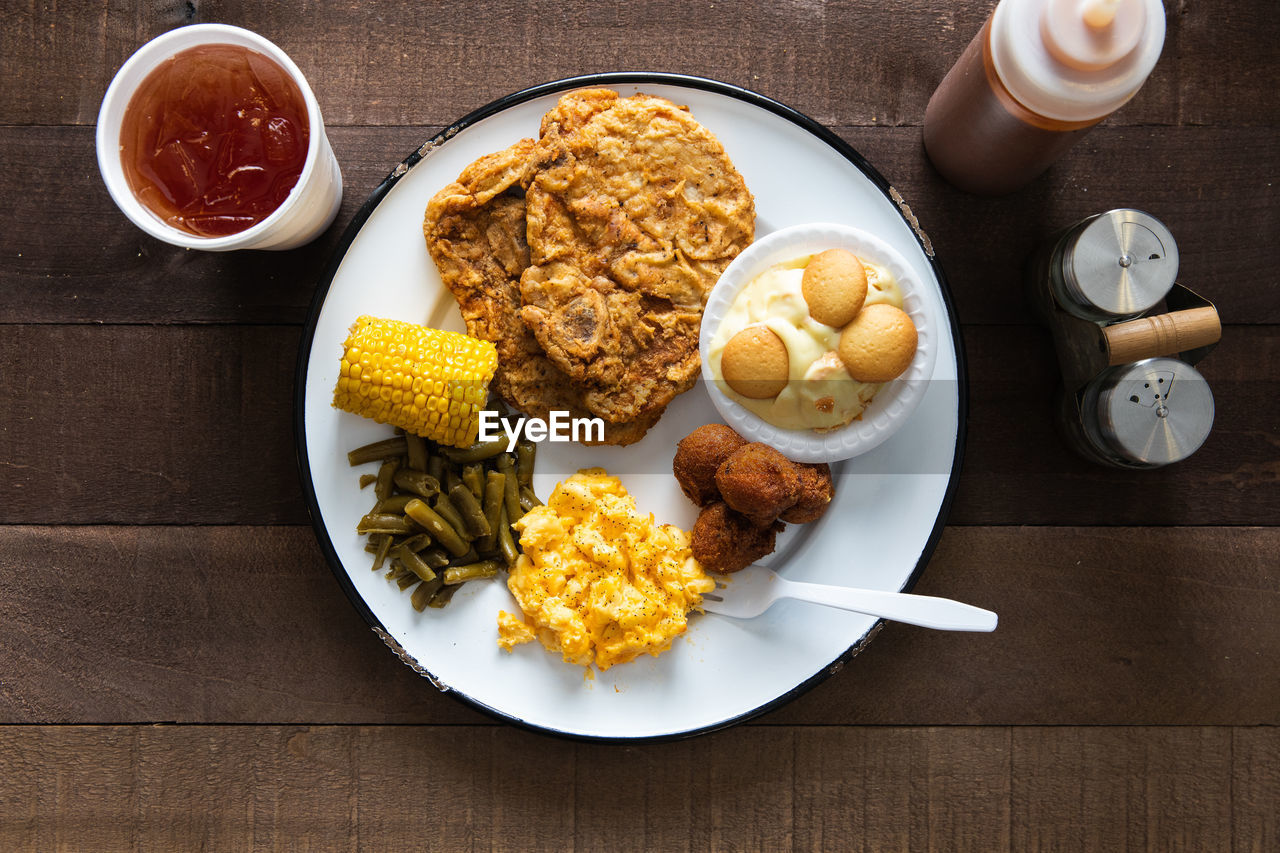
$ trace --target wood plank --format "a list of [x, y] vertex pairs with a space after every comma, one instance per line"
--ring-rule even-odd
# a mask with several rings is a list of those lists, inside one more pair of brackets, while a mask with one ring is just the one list
[[1006, 728], [746, 727], [691, 741], [631, 747], [567, 743], [501, 727], [114, 726], [115, 727], [0, 727], [0, 843], [6, 850], [145, 849], [396, 849], [589, 850], [631, 848], [657, 851], [724, 850], [1188, 850], [1259, 850], [1231, 830], [1232, 768], [1273, 758], [1279, 734], [1267, 728], [1229, 748], [1239, 730], [1206, 728]]
[[370, 630], [346, 598], [321, 557], [309, 528], [200, 527], [0, 528], [6, 593], [2, 598], [0, 710], [3, 720], [66, 722], [265, 722], [301, 719], [340, 722], [481, 722], [489, 719], [444, 696], [402, 664]]
[[1232, 729], [1233, 777], [1232, 781], [1233, 823], [1233, 836], [1237, 853], [1266, 853], [1280, 848], [1280, 774], [1280, 738], [1273, 727]]
[[992, 635], [957, 635], [890, 623], [842, 672], [768, 718], [777, 723], [814, 723], [1115, 725], [1276, 724], [1280, 719], [1280, 695], [1270, 674], [1280, 670], [1280, 582], [1273, 567], [1280, 545], [1276, 528], [948, 528], [915, 592], [971, 602], [998, 612], [1001, 624]]
[[795, 796], [797, 803], [795, 849], [855, 851], [862, 853], [891, 850], [989, 851], [1010, 849], [1010, 730], [999, 725], [976, 728], [957, 727], [945, 729], [840, 727], [800, 728], [797, 734]]
[[1013, 848], [1021, 850], [1088, 851], [1232, 850], [1232, 730], [1195, 727], [1158, 729], [1106, 728], [1023, 729], [1012, 729], [1012, 774]]
[[0, 128], [0, 160], [9, 164], [0, 179], [8, 205], [0, 215], [0, 256], [6, 259], [0, 282], [5, 296], [0, 323], [46, 323], [303, 322], [315, 289], [346, 227], [364, 200], [400, 161], [436, 131], [401, 127], [387, 132], [334, 130], [329, 136], [344, 173], [344, 204], [330, 230], [308, 246], [290, 251], [199, 252], [166, 245], [134, 227], [114, 205], [96, 168], [93, 128], [36, 128]]
[[[434, 7], [426, 17], [414, 3], [380, 3], [375, 18], [334, 6], [311, 7], [297, 2], [262, 4], [214, 2], [117, 7], [85, 2], [9, 10], [0, 40], [0, 52], [20, 74], [0, 95], [0, 124], [92, 124], [111, 76], [137, 46], [159, 33], [188, 22], [215, 21], [248, 27], [277, 42], [300, 65], [316, 93], [327, 121], [335, 125], [441, 124], [496, 97], [546, 80], [616, 69], [663, 69], [722, 79], [791, 104], [830, 124], [919, 124], [928, 97], [990, 11], [990, 0], [966, 0], [942, 10], [923, 0], [886, 5], [866, 0], [815, 5], [798, 2], [724, 5], [667, 0], [600, 10], [592, 5], [488, 2]], [[1276, 124], [1280, 111], [1270, 92], [1269, 72], [1280, 28], [1266, 3], [1253, 1], [1224, 8], [1170, 4], [1163, 57], [1145, 88], [1114, 120], [1134, 124]]]
[[[1038, 243], [1083, 217], [1117, 207], [1138, 207], [1165, 221], [1179, 244], [1182, 282], [1217, 304], [1226, 323], [1280, 323], [1280, 307], [1270, 286], [1280, 262], [1280, 244], [1257, 235], [1280, 233], [1280, 189], [1256, 176], [1280, 171], [1280, 152], [1270, 128], [1138, 128], [1102, 126], [1025, 191], [1003, 199], [987, 199], [960, 193], [939, 180], [922, 152], [918, 128], [836, 128], [839, 134], [872, 162], [908, 201], [934, 245], [952, 287], [960, 320], [967, 324], [1022, 324], [1031, 320], [1023, 293], [1022, 264]], [[0, 323], [199, 322], [300, 323], [346, 224], [391, 168], [437, 131], [438, 127], [336, 128], [330, 136], [345, 175], [345, 203], [334, 226], [312, 245], [287, 252], [200, 253], [166, 246], [133, 227], [113, 205], [95, 168], [92, 128], [0, 127], [0, 161], [11, 165], [0, 178], [0, 190], [12, 203], [0, 216], [0, 257], [7, 259], [0, 283], [6, 297], [0, 305]], [[1170, 179], [1193, 172], [1195, 178]]]
[[274, 327], [15, 326], [6, 328], [0, 344], [0, 363], [8, 380], [12, 402], [0, 417], [5, 429], [0, 442], [0, 516], [15, 523], [50, 519], [162, 524], [183, 517], [196, 522], [305, 523], [292, 438], [293, 380], [299, 338], [297, 329]]
[[1260, 366], [1280, 359], [1280, 335], [1275, 327], [1228, 327], [1219, 346], [1198, 365], [1214, 396], [1214, 427], [1203, 446], [1188, 459], [1160, 469], [1135, 471], [1107, 468], [1084, 460], [1068, 448], [1056, 431], [1054, 409], [1060, 375], [1047, 331], [1037, 327], [969, 327], [964, 330], [970, 385], [970, 412], [965, 457], [951, 524], [1273, 524], [1280, 515], [1280, 453], [1280, 378]]
[[842, 127], [839, 134], [878, 168], [906, 199], [932, 241], [953, 292], [960, 321], [965, 324], [1021, 324], [1031, 318], [1025, 294], [1024, 265], [1035, 249], [1059, 231], [1085, 218], [1117, 207], [1146, 210], [1166, 224], [1177, 243], [1180, 259], [1178, 281], [1216, 304], [1225, 323], [1275, 323], [1280, 305], [1268, 288], [1248, 283], [1252, 280], [1271, 281], [1280, 249], [1263, 235], [1280, 234], [1280, 184], [1259, 180], [1258, 175], [1280, 173], [1280, 151], [1273, 128], [1222, 128], [1112, 127], [1104, 125], [1091, 132], [1043, 175], [1018, 193], [994, 199], [964, 194], [942, 181], [924, 156], [918, 131]]
[[[1280, 725], [1280, 698], [1273, 675], [1280, 670], [1280, 581], [1274, 571], [1280, 528], [1040, 528], [948, 528], [916, 591], [966, 601], [995, 610], [1002, 620], [995, 634], [949, 634], [890, 623], [842, 672], [764, 719], [772, 724], [960, 725], [1042, 724]], [[243, 723], [478, 723], [488, 719], [440, 693], [405, 667], [376, 639], [344, 597], [305, 527], [0, 527], [0, 723], [234, 722]]]
[[[9, 378], [12, 404], [0, 412], [0, 523], [249, 524], [298, 524], [307, 522], [294, 456], [292, 387], [299, 331], [291, 326], [135, 326], [8, 326], [0, 340], [0, 364]], [[1113, 471], [1076, 458], [1055, 435], [1051, 412], [1057, 370], [1046, 333], [1036, 327], [966, 328], [971, 394], [966, 457], [951, 523], [974, 524], [1271, 524], [1280, 514], [1275, 443], [1280, 410], [1280, 327], [1229, 327], [1225, 342], [1201, 364], [1217, 399], [1217, 427], [1199, 452], [1180, 464], [1155, 471]]]

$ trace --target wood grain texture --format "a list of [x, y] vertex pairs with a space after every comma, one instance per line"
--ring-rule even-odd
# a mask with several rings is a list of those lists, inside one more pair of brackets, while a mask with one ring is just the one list
[[199, 523], [305, 521], [292, 439], [293, 381], [299, 338], [297, 329], [273, 327], [18, 326], [6, 328], [0, 343], [0, 361], [13, 402], [0, 417], [0, 471], [0, 511], [10, 523], [46, 520], [53, 514], [69, 520], [165, 524], [184, 516]]
[[[774, 724], [979, 725], [1027, 724], [1280, 725], [1280, 699], [1273, 676], [1280, 668], [1280, 580], [1273, 571], [1280, 535], [1275, 528], [949, 528], [916, 591], [971, 602], [1001, 614], [995, 634], [950, 634], [890, 623], [842, 672], [763, 720]], [[305, 527], [0, 527], [0, 723], [242, 722], [303, 723], [478, 723], [488, 719], [433, 689], [382, 646], [344, 597]], [[545, 654], [531, 645], [520, 654]]]
[[[1273, 294], [1274, 271], [1280, 268], [1280, 243], [1263, 236], [1280, 232], [1280, 187], [1258, 176], [1280, 172], [1280, 147], [1271, 128], [1113, 127], [1103, 125], [1021, 193], [994, 200], [961, 193], [938, 180], [922, 149], [919, 128], [833, 128], [880, 171], [909, 203], [935, 249], [952, 288], [960, 321], [966, 324], [1024, 324], [1032, 319], [1024, 298], [1023, 263], [1036, 246], [1058, 230], [1092, 214], [1118, 207], [1142, 208], [1164, 221], [1179, 244], [1182, 283], [1216, 303], [1226, 324], [1280, 323], [1280, 306]], [[345, 176], [345, 201], [335, 224], [316, 243], [288, 252], [199, 253], [164, 245], [132, 226], [112, 203], [96, 169], [92, 128], [0, 127], [0, 161], [10, 165], [0, 176], [0, 193], [12, 204], [0, 213], [0, 294], [0, 323], [300, 323], [343, 233], [361, 204], [392, 168], [440, 129], [429, 127], [334, 128], [329, 135]], [[469, 108], [459, 104], [449, 121]]]
[[[293, 374], [300, 333], [295, 326], [156, 326], [21, 325], [8, 327], [0, 338], [0, 366], [8, 380], [12, 404], [0, 412], [0, 523], [247, 524], [300, 524], [308, 521], [296, 467], [293, 434]], [[965, 329], [971, 384], [966, 457], [950, 522], [963, 524], [1270, 524], [1279, 516], [1280, 326], [1228, 327], [1223, 343], [1200, 365], [1216, 397], [1217, 425], [1204, 446], [1187, 461], [1155, 471], [1112, 471], [1077, 458], [1055, 435], [1052, 408], [1058, 372], [1047, 334], [1039, 328], [991, 326]], [[655, 471], [668, 471], [669, 457], [654, 455]]]
[[975, 728], [924, 729], [855, 727], [799, 729], [796, 739], [795, 849], [856, 851], [863, 853], [890, 850], [996, 851], [1010, 849], [1011, 810], [1010, 731], [999, 726]]
[[1191, 727], [1153, 730], [1129, 728], [1087, 729], [1012, 729], [1012, 808], [1019, 816], [1013, 838], [1014, 850], [1080, 851], [1232, 850], [1232, 797], [1222, 795], [1230, 789], [1235, 762], [1253, 758], [1249, 751], [1233, 757], [1231, 730]]
[[933, 851], [1253, 851], [1276, 830], [1277, 818], [1232, 787], [1232, 777], [1275, 756], [1277, 729], [1016, 728], [749, 727], [681, 743], [627, 747], [564, 743], [503, 727], [158, 727], [0, 727], [0, 846], [13, 851], [162, 849], [273, 850], [393, 850], [402, 849], [560, 851], [632, 849], [650, 851], [746, 850]]
[[1280, 359], [1280, 328], [1235, 326], [1225, 329], [1222, 342], [1198, 366], [1214, 395], [1214, 429], [1196, 453], [1179, 463], [1155, 470], [1135, 471], [1111, 469], [1085, 461], [1069, 449], [1056, 432], [1054, 408], [1061, 377], [1051, 342], [1040, 327], [970, 327], [963, 329], [970, 377], [970, 412], [964, 465], [950, 522], [958, 524], [1252, 524], [1273, 524], [1280, 515], [1280, 380], [1265, 365]]
[[[1280, 308], [1273, 283], [1280, 265], [1276, 75], [1280, 20], [1269, 3], [1166, 2], [1169, 34], [1156, 71], [1137, 96], [1022, 192], [998, 200], [968, 196], [944, 185], [922, 152], [919, 128], [930, 92], [991, 10], [994, 0], [575, 3], [320, 3], [226, 0], [9, 4], [0, 13], [0, 199], [0, 526], [0, 850], [473, 850], [1194, 851], [1272, 853], [1280, 848], [1280, 526]], [[956, 635], [891, 624], [852, 663], [795, 701], [743, 727], [681, 743], [614, 746], [562, 742], [499, 724], [433, 689], [389, 653], [346, 599], [314, 542], [297, 478], [291, 420], [294, 361], [307, 308], [348, 222], [390, 169], [442, 127], [496, 97], [555, 78], [623, 68], [699, 74], [756, 90], [811, 115], [863, 154], [913, 206], [948, 275], [966, 342], [972, 391], [966, 462], [948, 527], [916, 591], [974, 602], [1002, 615], [994, 635]], [[319, 99], [347, 187], [338, 221], [315, 244], [285, 253], [180, 251], [143, 236], [112, 205], [95, 167], [93, 123], [110, 77], [136, 47], [159, 33], [197, 20], [240, 24], [276, 40], [303, 68]], [[1216, 395], [1217, 419], [1209, 442], [1186, 463], [1140, 474], [1099, 469], [1073, 457], [1052, 433], [1053, 352], [1024, 305], [1021, 263], [1045, 237], [1085, 216], [1125, 205], [1147, 210], [1168, 224], [1182, 252], [1180, 281], [1216, 303], [1226, 324], [1222, 344], [1200, 365]]]
[[1280, 740], [1274, 727], [1238, 728], [1232, 731], [1233, 778], [1232, 783], [1232, 820], [1234, 832], [1235, 849], [1241, 853], [1262, 853], [1280, 848], [1280, 809], [1276, 808], [1280, 800]]
[[[0, 36], [0, 54], [24, 75], [0, 92], [0, 124], [92, 124], [111, 75], [141, 43], [173, 27], [196, 22], [230, 23], [257, 31], [279, 44], [305, 72], [330, 125], [444, 124], [456, 117], [459, 102], [468, 110], [508, 92], [546, 81], [585, 73], [621, 69], [676, 71], [726, 80], [796, 106], [827, 124], [919, 124], [930, 93], [991, 11], [991, 0], [964, 0], [942, 6], [920, 0], [885, 5], [871, 0], [737, 4], [667, 0], [611, 6], [494, 0], [464, 4], [379, 3], [376, 15], [355, 14], [344, 4], [209, 2], [124, 6], [82, 2], [9, 9]], [[1280, 108], [1269, 94], [1280, 25], [1262, 4], [1234, 4], [1229, 8], [1169, 1], [1163, 58], [1138, 96], [1113, 119], [1128, 124], [1277, 124]]]

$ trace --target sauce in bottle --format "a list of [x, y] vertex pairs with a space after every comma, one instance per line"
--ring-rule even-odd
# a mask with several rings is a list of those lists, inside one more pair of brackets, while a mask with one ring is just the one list
[[137, 89], [124, 114], [120, 142], [122, 163], [128, 184], [142, 204], [171, 226], [198, 236], [217, 237], [240, 232], [262, 221], [281, 205], [297, 182], [305, 164], [309, 141], [309, 125], [305, 98], [288, 73], [269, 57], [244, 47], [214, 43], [181, 51], [152, 71]]
[[1017, 190], [1039, 175], [1092, 127], [1135, 95], [1155, 65], [1164, 41], [1165, 17], [1160, 0], [1002, 0], [931, 97], [924, 119], [924, 146], [934, 166], [952, 184], [971, 193], [1000, 194]]

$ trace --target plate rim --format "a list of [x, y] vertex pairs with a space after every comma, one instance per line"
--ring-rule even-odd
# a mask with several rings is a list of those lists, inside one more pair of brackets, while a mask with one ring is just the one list
[[642, 83], [700, 90], [733, 98], [766, 110], [812, 134], [844, 158], [873, 183], [908, 226], [936, 278], [954, 343], [957, 387], [957, 434], [949, 478], [933, 527], [902, 590], [913, 589], [936, 549], [956, 495], [966, 440], [968, 412], [968, 381], [965, 348], [948, 280], [926, 236], [902, 196], [858, 151], [828, 128], [798, 110], [749, 89], [709, 78], [670, 72], [642, 71], [616, 71], [584, 74], [536, 84], [495, 99], [444, 127], [395, 166], [359, 207], [337, 243], [323, 271], [304, 320], [294, 375], [294, 439], [299, 478], [313, 533], [327, 565], [353, 607], [373, 632], [400, 660], [444, 694], [503, 723], [557, 738], [580, 742], [632, 744], [683, 740], [731, 728], [786, 705], [830, 677], [863, 650], [884, 626], [886, 620], [878, 619], [859, 640], [807, 679], [769, 701], [729, 719], [683, 731], [632, 737], [578, 733], [535, 724], [486, 704], [447, 685], [441, 685], [425, 667], [406, 653], [355, 588], [322, 521], [307, 451], [305, 412], [307, 373], [319, 317], [342, 261], [369, 218], [400, 178], [434, 150], [471, 125], [530, 100], [583, 87]]

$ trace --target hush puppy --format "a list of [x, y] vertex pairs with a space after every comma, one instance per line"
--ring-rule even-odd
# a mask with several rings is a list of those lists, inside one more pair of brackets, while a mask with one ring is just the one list
[[694, 525], [691, 536], [691, 552], [704, 570], [729, 574], [741, 570], [774, 551], [777, 533], [783, 529], [783, 525], [776, 521], [764, 527], [758, 526], [742, 515], [732, 510], [724, 502], [714, 502], [703, 509]]
[[799, 498], [793, 506], [780, 514], [779, 519], [789, 523], [808, 523], [816, 520], [823, 515], [834, 496], [834, 486], [829, 464], [824, 463], [795, 463], [800, 479], [800, 489]]
[[773, 523], [782, 513], [794, 506], [800, 497], [801, 483], [797, 465], [772, 446], [754, 441], [736, 450], [721, 463], [715, 474], [715, 481], [724, 502], [731, 508], [744, 515], [758, 527], [766, 527]]
[[747, 443], [735, 430], [723, 424], [708, 424], [695, 429], [678, 443], [673, 462], [673, 473], [685, 495], [698, 506], [704, 506], [719, 499], [720, 494], [716, 482], [716, 472], [724, 460]]

